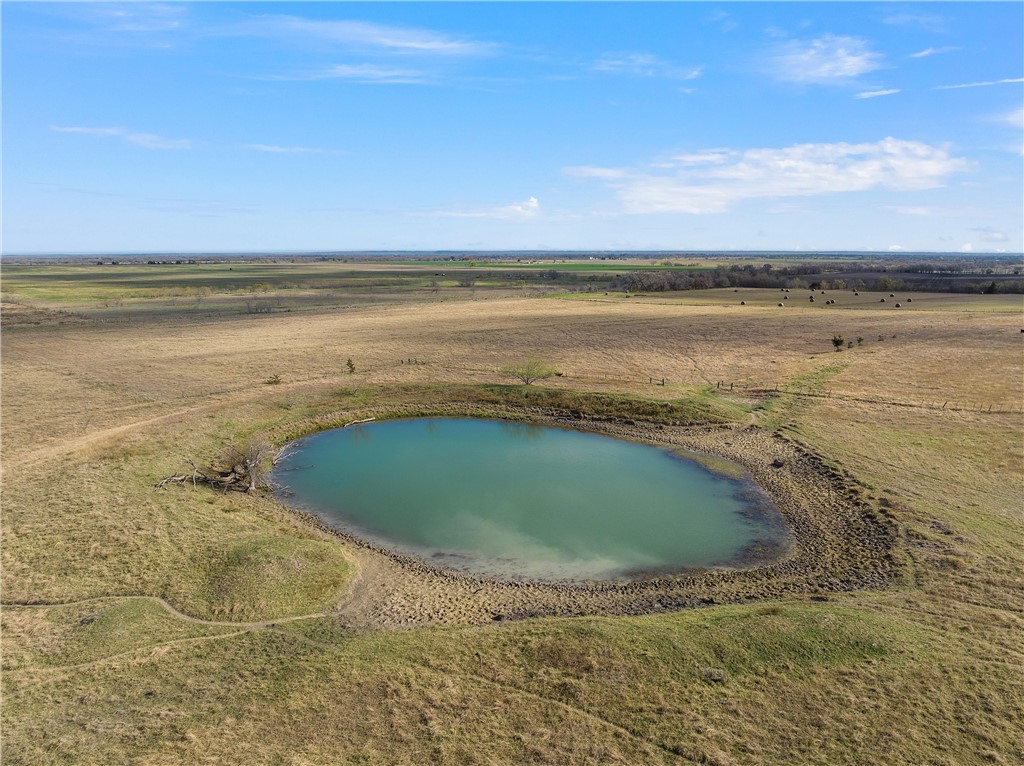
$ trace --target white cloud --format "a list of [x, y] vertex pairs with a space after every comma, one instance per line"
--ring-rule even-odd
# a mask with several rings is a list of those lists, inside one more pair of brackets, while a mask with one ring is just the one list
[[893, 244], [888, 246], [887, 250], [890, 252], [901, 252], [907, 250], [903, 245]]
[[883, 66], [883, 56], [871, 49], [867, 41], [861, 38], [847, 36], [825, 35], [812, 41], [790, 41], [782, 45], [770, 58], [770, 68], [779, 79], [801, 83], [824, 84], [843, 84], [861, 75], [879, 69]]
[[885, 90], [864, 91], [856, 94], [855, 99], [868, 99], [896, 94], [901, 92], [901, 89], [883, 89]]
[[52, 131], [79, 134], [102, 137], [112, 137], [119, 138], [128, 143], [150, 149], [188, 149], [192, 147], [192, 141], [185, 139], [172, 139], [154, 134], [133, 132], [124, 128], [116, 127], [103, 128], [68, 126], [51, 126]]
[[691, 80], [701, 77], [703, 66], [687, 67], [681, 67], [667, 62], [652, 54], [640, 53], [610, 53], [604, 55], [593, 64], [592, 69], [599, 72], [648, 77], [662, 77], [672, 79]]
[[970, 243], [964, 243], [960, 248], [960, 252], [968, 253], [973, 252], [973, 245]]
[[246, 148], [265, 153], [290, 154], [296, 154], [323, 153], [323, 149], [312, 147], [287, 147], [274, 145], [258, 144], [247, 144]]
[[941, 187], [948, 175], [968, 169], [967, 160], [950, 156], [948, 147], [888, 138], [874, 143], [803, 144], [782, 148], [759, 148], [742, 151], [716, 150], [708, 156], [717, 157], [713, 163], [701, 165], [686, 162], [688, 155], [673, 167], [666, 168], [667, 163], [635, 169], [583, 167], [567, 168], [566, 172], [576, 177], [597, 179], [616, 191], [626, 213], [639, 214], [666, 212], [700, 214], [724, 212], [740, 201], [751, 199], [780, 199], [879, 189], [913, 191]]
[[241, 33], [261, 34], [274, 37], [288, 37], [311, 38], [344, 45], [366, 47], [397, 54], [411, 54], [445, 56], [487, 55], [496, 49], [495, 44], [456, 37], [445, 33], [427, 29], [386, 25], [361, 21], [339, 20], [318, 20], [286, 15], [265, 15], [253, 19], [238, 29]]
[[463, 218], [491, 218], [505, 220], [522, 220], [534, 218], [540, 214], [541, 208], [539, 201], [536, 197], [531, 196], [525, 201], [497, 207], [482, 209], [461, 209], [437, 211], [426, 213], [417, 213], [417, 215]]
[[937, 48], [930, 47], [925, 49], [908, 55], [909, 58], [922, 58], [957, 51], [961, 49], [956, 46], [945, 46]]
[[994, 81], [986, 81], [952, 85], [936, 86], [933, 90], [944, 90], [959, 89], [981, 87], [986, 87], [1004, 84], [1024, 83], [1024, 78], [1007, 78]]

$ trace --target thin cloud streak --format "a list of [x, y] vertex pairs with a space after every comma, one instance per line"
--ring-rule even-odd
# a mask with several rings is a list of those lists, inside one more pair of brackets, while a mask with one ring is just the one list
[[259, 79], [274, 81], [307, 81], [340, 80], [368, 84], [403, 84], [407, 85], [428, 84], [433, 80], [422, 70], [384, 66], [368, 63], [360, 64], [341, 64], [325, 69], [312, 72], [283, 75], [269, 75]]
[[943, 46], [945, 47], [934, 48], [930, 47], [926, 49], [910, 54], [909, 54], [908, 58], [921, 58], [953, 52], [960, 50], [962, 49], [957, 46]]
[[1024, 78], [1006, 78], [994, 81], [986, 81], [970, 83], [939, 86], [935, 86], [934, 90], [949, 90], [992, 86], [1006, 84], [1024, 83]]
[[859, 99], [868, 99], [897, 94], [901, 92], [901, 89], [889, 89], [870, 91], [866, 91], [856, 94], [854, 98]]
[[525, 220], [535, 218], [541, 213], [541, 207], [539, 201], [536, 197], [532, 196], [525, 201], [492, 208], [476, 210], [446, 210], [415, 213], [411, 215], [433, 217], [464, 218], [487, 218], [503, 220]]
[[661, 77], [669, 79], [692, 80], [700, 77], [703, 72], [703, 66], [681, 67], [667, 62], [652, 54], [635, 53], [612, 53], [606, 54], [596, 61], [591, 68], [593, 71], [612, 74], [624, 74], [645, 77]]
[[460, 38], [429, 29], [385, 25], [370, 22], [346, 20], [334, 21], [315, 20], [289, 15], [266, 15], [257, 17], [234, 28], [235, 34], [266, 36], [277, 38], [289, 37], [320, 40], [350, 46], [358, 46], [396, 54], [411, 54], [452, 57], [489, 55], [498, 48], [492, 43]]
[[149, 149], [172, 150], [188, 149], [192, 148], [192, 142], [187, 139], [171, 139], [155, 134], [134, 132], [120, 127], [109, 127], [103, 128], [71, 126], [51, 126], [51, 130], [56, 132], [77, 134], [101, 137], [110, 137], [119, 138], [127, 143]]

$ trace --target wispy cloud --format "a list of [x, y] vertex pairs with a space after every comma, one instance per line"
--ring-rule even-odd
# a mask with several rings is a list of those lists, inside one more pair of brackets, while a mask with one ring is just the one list
[[846, 83], [861, 75], [881, 68], [885, 62], [883, 56], [872, 49], [867, 41], [861, 38], [848, 36], [838, 36], [829, 34], [811, 41], [788, 41], [777, 48], [768, 58], [769, 69], [778, 78], [789, 82], [820, 84], [841, 84]]
[[885, 89], [881, 90], [864, 91], [855, 95], [855, 99], [868, 99], [892, 95], [900, 93], [902, 89]]
[[[664, 212], [700, 214], [724, 212], [740, 201], [751, 199], [775, 199], [883, 189], [907, 191], [928, 189], [942, 186], [948, 175], [968, 169], [967, 160], [951, 156], [947, 147], [887, 138], [874, 143], [803, 144], [782, 148], [762, 148], [739, 151], [716, 150], [705, 155], [686, 155], [674, 168], [665, 168], [666, 163], [636, 169], [588, 167], [567, 168], [567, 173], [578, 178], [596, 179], [614, 190], [627, 213], [639, 214]], [[708, 160], [701, 165], [688, 160], [694, 156], [706, 156]]]
[[731, 154], [731, 150], [724, 148], [715, 148], [694, 153], [690, 153], [674, 156], [670, 163], [663, 165], [670, 168], [674, 165], [682, 166], [699, 165], [716, 165], [725, 163], [729, 158]]
[[1018, 129], [1024, 129], [1024, 107], [1019, 107], [1009, 112], [997, 115], [994, 119], [997, 122], [1005, 124]]
[[101, 137], [109, 137], [118, 138], [127, 143], [150, 149], [189, 149], [193, 146], [189, 139], [173, 139], [155, 134], [135, 132], [121, 127], [107, 127], [103, 128], [70, 126], [51, 126], [51, 130], [58, 132], [78, 134]]
[[984, 87], [1006, 84], [1024, 83], [1024, 78], [1005, 78], [1000, 80], [990, 81], [985, 81], [961, 84], [937, 86], [933, 90], [945, 90]]
[[734, 19], [728, 12], [717, 8], [708, 15], [706, 21], [711, 24], [718, 25], [723, 32], [730, 32], [734, 30], [738, 27], [738, 23]]
[[932, 32], [943, 32], [946, 28], [946, 18], [932, 14], [914, 13], [891, 13], [883, 18], [883, 22], [889, 25], [900, 26], [917, 26]]
[[424, 213], [415, 213], [415, 215], [460, 218], [490, 218], [504, 220], [523, 220], [537, 217], [541, 211], [540, 203], [536, 197], [531, 196], [527, 200], [507, 205], [481, 209], [458, 209], [435, 211]]
[[441, 56], [473, 56], [486, 55], [495, 51], [497, 46], [492, 43], [459, 37], [433, 30], [412, 27], [394, 26], [362, 21], [344, 20], [319, 20], [287, 15], [266, 15], [256, 17], [237, 27], [237, 33], [269, 36], [277, 38], [305, 38], [399, 54], [411, 54]]
[[646, 77], [662, 77], [670, 79], [691, 80], [701, 77], [703, 66], [682, 67], [663, 60], [653, 54], [632, 52], [623, 53], [608, 53], [597, 60], [591, 68], [595, 71], [614, 74], [622, 74]]
[[324, 69], [303, 73], [267, 76], [261, 79], [276, 81], [307, 81], [335, 79], [361, 83], [394, 84], [425, 84], [431, 81], [430, 76], [422, 70], [366, 63], [357, 64], [340, 64]]
[[926, 206], [890, 205], [881, 208], [902, 215], [925, 217], [930, 217], [936, 214], [936, 209]]
[[930, 47], [920, 51], [908, 55], [908, 58], [921, 58], [948, 53], [960, 50], [960, 47], [956, 46], [946, 46], [936, 48]]
[[267, 153], [280, 154], [322, 154], [325, 150], [314, 147], [288, 147], [275, 145], [259, 144], [247, 144], [246, 148], [256, 151]]
[[983, 241], [997, 243], [1001, 243], [1009, 241], [1009, 237], [1006, 233], [991, 226], [974, 227], [972, 230], [978, 233]]
[[188, 19], [188, 9], [186, 4], [178, 3], [143, 2], [109, 2], [111, 3], [75, 4], [63, 10], [70, 17], [98, 28], [120, 33], [152, 33], [178, 31], [185, 27]]

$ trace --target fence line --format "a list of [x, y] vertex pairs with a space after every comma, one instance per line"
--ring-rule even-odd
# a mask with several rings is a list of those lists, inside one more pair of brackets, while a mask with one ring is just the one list
[[[904, 401], [877, 397], [861, 397], [838, 393], [830, 389], [816, 391], [782, 383], [754, 385], [746, 383], [720, 380], [715, 383], [717, 391], [740, 392], [757, 396], [766, 396], [778, 394], [811, 398], [819, 398], [938, 411], [969, 412], [988, 414], [1024, 414], [1024, 404], [1008, 404], [1004, 402], [984, 401], [974, 401], [966, 399], [948, 399], [941, 402]], [[646, 375], [647, 380], [603, 374], [592, 374], [563, 372], [558, 378], [609, 384], [621, 384], [638, 383], [661, 387], [676, 385], [693, 385], [693, 381], [674, 381], [661, 376]], [[394, 363], [360, 368], [359, 372], [370, 372], [392, 367], [428, 365], [431, 361], [407, 357]], [[462, 371], [486, 374], [498, 371], [484, 368], [459, 367]]]

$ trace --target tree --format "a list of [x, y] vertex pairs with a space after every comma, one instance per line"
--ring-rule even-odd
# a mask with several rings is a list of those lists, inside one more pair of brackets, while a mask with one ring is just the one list
[[841, 335], [835, 335], [832, 339], [832, 343], [835, 348], [836, 353], [837, 352], [841, 351], [845, 341]]
[[185, 458], [192, 469], [191, 473], [168, 476], [157, 483], [156, 487], [163, 487], [169, 484], [206, 484], [226, 492], [230, 490], [252, 493], [258, 490], [272, 488], [269, 474], [274, 464], [288, 455], [287, 449], [277, 450], [264, 438], [255, 438], [226, 445], [221, 455], [208, 466], [201, 468], [191, 459]]
[[523, 384], [528, 385], [535, 381], [549, 378], [558, 374], [557, 370], [550, 366], [542, 360], [536, 357], [532, 357], [519, 363], [507, 365], [500, 370], [501, 376], [514, 378], [520, 380]]

